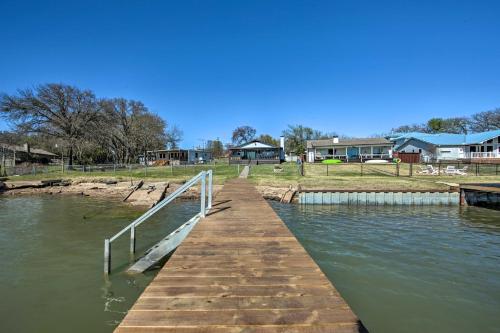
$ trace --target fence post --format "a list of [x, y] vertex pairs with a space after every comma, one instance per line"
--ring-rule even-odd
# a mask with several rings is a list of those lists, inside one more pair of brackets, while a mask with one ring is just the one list
[[476, 162], [476, 164], [475, 167], [476, 165], [475, 171], [475, 175], [478, 176], [479, 172], [478, 168], [478, 164]]
[[130, 231], [130, 253], [132, 256], [135, 252], [136, 243], [135, 234], [135, 225], [132, 225]]
[[110, 273], [111, 269], [111, 245], [109, 239], [105, 239], [104, 246], [104, 274], [107, 275]]
[[360, 175], [363, 176], [363, 163], [360, 163]]
[[326, 164], [326, 175], [329, 176], [329, 166], [330, 165]]
[[206, 173], [207, 172], [203, 171], [201, 177], [201, 181], [200, 200], [200, 209], [201, 217], [205, 217], [206, 210], [205, 201], [205, 195], [206, 177]]
[[212, 208], [212, 195], [213, 185], [212, 187], [213, 181], [213, 171], [209, 171], [211, 172], [208, 172], [208, 203], [207, 208], [208, 210]]
[[441, 175], [441, 162], [439, 162], [438, 165], [438, 175]]
[[496, 168], [495, 169], [495, 174], [498, 175], [498, 164], [495, 164]]
[[396, 176], [399, 177], [400, 175], [400, 164], [398, 163], [396, 163]]
[[413, 173], [413, 163], [410, 163], [409, 170], [409, 176], [412, 177]]

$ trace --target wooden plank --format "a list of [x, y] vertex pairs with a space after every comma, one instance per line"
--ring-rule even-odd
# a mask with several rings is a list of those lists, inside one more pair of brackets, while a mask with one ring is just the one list
[[209, 214], [199, 222], [142, 294], [115, 331], [119, 333], [147, 333], [242, 332], [264, 333], [277, 332], [364, 332], [364, 327], [337, 291], [289, 230], [255, 188], [242, 179], [228, 181], [217, 197]]

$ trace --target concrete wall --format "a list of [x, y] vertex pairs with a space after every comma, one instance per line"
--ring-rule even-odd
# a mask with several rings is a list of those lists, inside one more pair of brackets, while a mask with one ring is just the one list
[[359, 205], [459, 205], [459, 192], [299, 192], [299, 203], [304, 204], [318, 204], [329, 205], [336, 204]]

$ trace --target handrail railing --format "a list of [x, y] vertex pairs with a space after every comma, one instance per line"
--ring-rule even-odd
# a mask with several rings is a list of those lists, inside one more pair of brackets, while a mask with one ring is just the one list
[[[205, 217], [206, 213], [212, 208], [212, 193], [213, 173], [211, 169], [207, 171], [202, 171], [173, 192], [159, 203], [111, 237], [106, 239], [104, 243], [104, 270], [105, 274], [109, 274], [111, 270], [111, 243], [130, 230], [130, 253], [135, 254], [135, 245], [136, 241], [135, 232], [135, 228], [144, 222], [149, 218], [171, 202], [199, 181], [201, 182], [200, 201], [200, 212], [195, 215], [195, 216], [199, 214], [201, 217]], [[208, 183], [206, 179], [208, 176]]]

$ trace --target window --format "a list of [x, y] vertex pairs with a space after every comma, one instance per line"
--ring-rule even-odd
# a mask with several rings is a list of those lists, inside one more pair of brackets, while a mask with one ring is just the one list
[[328, 149], [328, 155], [333, 155], [334, 153], [333, 147], [332, 149]]
[[422, 149], [418, 149], [418, 152], [421, 153], [422, 153]]
[[489, 139], [491, 140], [487, 140], [486, 143], [491, 144], [489, 143], [493, 143], [493, 139]]

